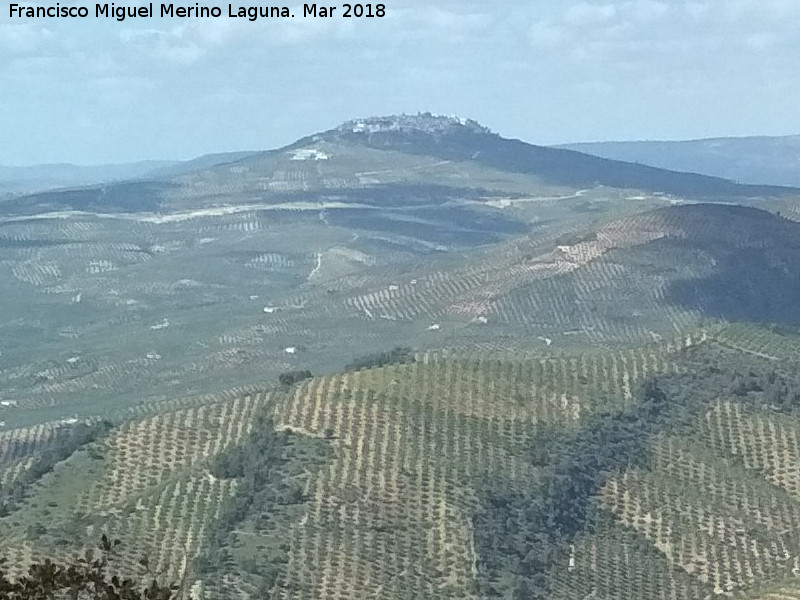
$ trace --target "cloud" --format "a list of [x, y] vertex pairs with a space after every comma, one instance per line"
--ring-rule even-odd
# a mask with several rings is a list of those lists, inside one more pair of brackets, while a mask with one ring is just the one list
[[188, 26], [178, 26], [168, 30], [148, 29], [143, 30], [131, 29], [124, 30], [119, 34], [119, 38], [125, 47], [124, 52], [128, 53], [128, 60], [135, 57], [144, 58], [157, 64], [169, 64], [181, 66], [191, 65], [206, 55], [208, 49], [206, 45], [198, 43], [194, 35], [187, 35]]
[[563, 15], [563, 19], [566, 24], [574, 26], [588, 26], [605, 23], [614, 18], [617, 14], [617, 7], [612, 4], [590, 4], [586, 2], [581, 2], [568, 8]]
[[744, 41], [747, 47], [757, 51], [766, 51], [776, 46], [780, 38], [776, 34], [763, 32], [757, 32], [759, 33], [754, 33], [746, 37]]
[[551, 20], [540, 20], [532, 24], [529, 29], [529, 42], [535, 46], [547, 48], [555, 48], [564, 45], [572, 40], [572, 35], [568, 32], [568, 28]]
[[[49, 21], [0, 24], [0, 88], [16, 90], [0, 112], [0, 130], [17, 133], [14, 153], [24, 151], [33, 157], [58, 150], [48, 139], [63, 121], [41, 107], [59, 105], [65, 114], [113, 115], [123, 105], [127, 117], [114, 125], [114, 133], [126, 143], [107, 147], [122, 159], [182, 155], [241, 147], [266, 148], [361, 114], [424, 110], [473, 116], [495, 129], [540, 142], [609, 137], [641, 137], [741, 133], [744, 126], [763, 132], [800, 130], [800, 115], [789, 102], [800, 94], [796, 70], [800, 57], [800, 0], [773, 0], [503, 0], [487, 3], [481, 0], [393, 0], [384, 19], [181, 19]], [[92, 160], [92, 158], [48, 155], [48, 160]], [[75, 148], [86, 133], [76, 129]]]
[[574, 59], [602, 64], [613, 69], [615, 64], [649, 64], [654, 68], [684, 68], [691, 72], [700, 66], [735, 60], [736, 53], [750, 51], [779, 53], [781, 48], [795, 47], [800, 36], [800, 3], [794, 0], [677, 0], [669, 3], [656, 0], [623, 0], [616, 2], [590, 2], [584, 0], [563, 5], [559, 13], [533, 17], [528, 30], [528, 41], [532, 46], [560, 53], [565, 60]]
[[419, 9], [401, 9], [390, 15], [390, 20], [397, 26], [410, 30], [421, 30], [425, 32], [436, 33], [443, 36], [456, 35], [479, 35], [485, 32], [493, 23], [492, 17], [486, 13], [461, 10], [449, 10], [439, 7], [427, 6]]
[[15, 24], [10, 24], [0, 23], [0, 52], [18, 56], [25, 55], [32, 55], [40, 53], [47, 47], [48, 43], [53, 37], [52, 32], [46, 28], [27, 23]]
[[625, 2], [621, 4], [620, 13], [623, 19], [629, 20], [637, 24], [649, 24], [657, 22], [663, 19], [667, 15], [670, 10], [670, 5], [666, 3], [653, 0], [637, 0], [633, 2]]
[[796, 29], [800, 15], [800, 4], [792, 0], [730, 0], [717, 7], [717, 14], [720, 19], [725, 22], [754, 27], [769, 25], [783, 25], [792, 24]]

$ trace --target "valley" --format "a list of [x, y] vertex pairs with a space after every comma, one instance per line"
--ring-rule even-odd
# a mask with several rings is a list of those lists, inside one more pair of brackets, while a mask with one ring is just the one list
[[800, 429], [800, 190], [661, 170], [503, 139], [473, 121], [424, 114], [355, 120], [282, 148], [160, 177], [7, 197], [0, 201], [0, 550], [15, 578], [40, 559], [65, 560], [95, 543], [101, 533], [122, 541], [115, 569], [130, 569], [143, 554], [162, 579], [179, 582], [185, 598], [367, 599], [502, 598], [690, 599], [722, 596], [766, 600], [800, 596], [800, 557], [797, 436]]

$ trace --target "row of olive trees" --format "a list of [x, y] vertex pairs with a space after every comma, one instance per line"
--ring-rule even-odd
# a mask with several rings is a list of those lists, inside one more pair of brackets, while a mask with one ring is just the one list
[[58, 463], [65, 460], [74, 454], [79, 448], [83, 448], [107, 435], [115, 425], [107, 419], [93, 423], [82, 423], [70, 428], [65, 428], [59, 432], [56, 441], [39, 453], [35, 458], [32, 464], [7, 486], [0, 486], [0, 518], [9, 515], [24, 498], [30, 486], [52, 471]]

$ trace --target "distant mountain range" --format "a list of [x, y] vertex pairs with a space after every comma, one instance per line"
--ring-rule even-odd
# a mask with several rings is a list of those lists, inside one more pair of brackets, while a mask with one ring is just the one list
[[87, 185], [145, 177], [156, 171], [177, 165], [179, 161], [162, 161], [154, 160], [131, 163], [83, 166], [65, 163], [24, 166], [0, 166], [0, 193], [22, 193]]
[[544, 182], [554, 185], [584, 187], [604, 186], [625, 189], [637, 189], [683, 196], [700, 196], [706, 198], [776, 196], [794, 193], [777, 187], [743, 185], [717, 177], [652, 167], [645, 165], [594, 156], [568, 149], [538, 146], [518, 140], [502, 138], [471, 120], [427, 115], [409, 116], [404, 115], [351, 121], [331, 131], [301, 140], [299, 146], [318, 139], [349, 145], [356, 144], [378, 149], [394, 150], [410, 154], [425, 154], [447, 160], [468, 161], [504, 171], [538, 176]]
[[790, 186], [800, 186], [800, 135], [772, 137], [765, 136], [717, 138], [682, 141], [624, 141], [568, 144], [557, 147], [582, 152], [604, 158], [644, 164], [665, 169], [716, 176], [742, 183]]
[[[301, 139], [285, 148], [264, 152], [244, 152], [209, 155], [181, 163], [138, 163], [126, 166], [87, 168], [65, 166], [55, 170], [46, 189], [56, 182], [81, 181], [102, 177], [103, 185], [86, 186], [7, 199], [2, 208], [8, 214], [34, 214], [40, 210], [86, 209], [106, 211], [159, 211], [267, 201], [316, 201], [337, 191], [339, 201], [363, 202], [363, 189], [371, 188], [370, 197], [390, 193], [393, 204], [414, 203], [412, 198], [397, 197], [397, 190], [387, 192], [385, 186], [409, 183], [473, 189], [503, 193], [571, 194], [590, 189], [603, 188], [667, 195], [677, 198], [712, 201], [742, 201], [799, 196], [800, 191], [790, 187], [740, 184], [719, 177], [674, 171], [599, 157], [567, 149], [538, 146], [518, 140], [503, 138], [471, 120], [422, 114], [370, 118], [350, 121], [336, 128]], [[46, 167], [33, 167], [28, 181], [46, 184]]]
[[193, 170], [240, 159], [253, 153], [245, 151], [204, 155], [188, 161], [151, 160], [129, 163], [94, 165], [78, 165], [66, 163], [33, 165], [29, 166], [0, 166], [0, 194], [24, 193], [137, 179], [147, 179], [157, 177], [173, 176]]

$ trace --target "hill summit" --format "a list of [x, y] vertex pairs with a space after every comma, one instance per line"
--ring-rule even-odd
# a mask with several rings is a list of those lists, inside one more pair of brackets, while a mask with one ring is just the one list
[[738, 185], [732, 181], [692, 173], [678, 172], [598, 157], [571, 150], [539, 146], [516, 139], [504, 138], [472, 119], [455, 116], [442, 116], [427, 112], [414, 115], [405, 114], [352, 119], [332, 129], [303, 138], [284, 149], [294, 150], [322, 142], [349, 147], [398, 152], [408, 155], [424, 156], [452, 163], [469, 164], [507, 174], [535, 177], [538, 184], [577, 189], [604, 187], [655, 192], [686, 198], [729, 201], [733, 198], [760, 198], [798, 195], [796, 189], [774, 186], [754, 186]]
[[339, 133], [365, 133], [402, 132], [416, 132], [430, 134], [454, 133], [458, 131], [468, 131], [473, 133], [486, 134], [492, 134], [490, 129], [471, 119], [454, 116], [435, 115], [429, 112], [412, 115], [405, 114], [373, 117], [349, 120], [335, 129]]

